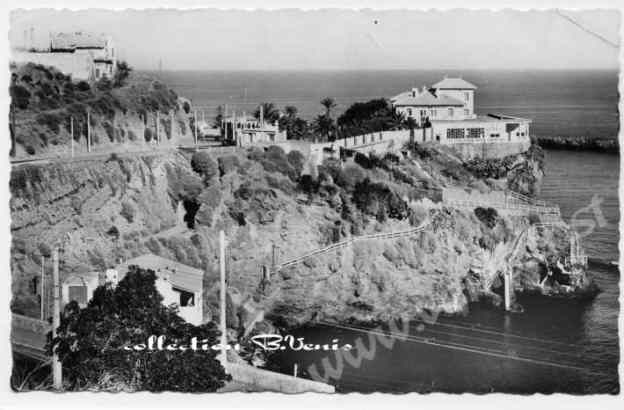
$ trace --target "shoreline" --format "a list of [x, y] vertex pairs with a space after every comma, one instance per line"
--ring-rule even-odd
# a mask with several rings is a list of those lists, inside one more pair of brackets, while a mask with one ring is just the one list
[[594, 138], [586, 137], [540, 136], [538, 137], [534, 137], [534, 141], [541, 147], [547, 149], [551, 149], [577, 151], [599, 152], [603, 153], [619, 155], [619, 146], [617, 138]]

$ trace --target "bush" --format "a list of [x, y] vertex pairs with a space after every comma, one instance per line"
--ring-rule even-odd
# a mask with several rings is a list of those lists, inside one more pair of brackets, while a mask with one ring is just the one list
[[218, 171], [218, 166], [207, 151], [198, 151], [193, 154], [191, 161], [191, 168], [197, 173], [203, 176], [204, 180], [207, 181], [216, 175]]
[[133, 206], [129, 203], [124, 201], [123, 203], [122, 201], [120, 215], [126, 219], [129, 223], [132, 223], [136, 212]]
[[31, 94], [25, 87], [18, 85], [12, 85], [10, 88], [10, 94], [12, 99], [14, 103], [18, 109], [27, 109], [30, 101]]
[[103, 121], [102, 125], [110, 141], [111, 142], [115, 142], [115, 131], [112, 125], [112, 124], [107, 121]]
[[293, 150], [288, 153], [287, 158], [287, 159], [290, 164], [296, 171], [299, 176], [303, 170], [306, 161], [304, 156], [301, 152], [296, 150]]
[[61, 121], [58, 115], [51, 113], [42, 113], [36, 116], [36, 120], [38, 124], [46, 127], [50, 129], [53, 133], [58, 134], [60, 131], [60, 125]]
[[152, 140], [153, 136], [152, 130], [149, 128], [145, 128], [144, 133], [144, 138], [146, 142], [150, 142]]
[[495, 208], [487, 208], [477, 207], [474, 211], [475, 214], [480, 221], [485, 224], [488, 228], [492, 229], [496, 225], [498, 217], [498, 214]]
[[298, 179], [299, 175], [293, 166], [289, 162], [284, 150], [277, 146], [270, 146], [267, 150], [259, 159], [259, 161], [267, 172], [279, 172], [289, 177], [292, 181], [296, 181]]
[[116, 226], [112, 226], [106, 233], [110, 236], [115, 240], [118, 240], [120, 235], [120, 233], [117, 227]]
[[382, 212], [392, 218], [399, 219], [405, 219], [408, 215], [408, 208], [406, 203], [384, 183], [371, 182], [369, 178], [366, 179], [356, 184], [353, 199], [354, 204], [363, 212], [376, 217], [379, 219], [380, 213]]
[[35, 148], [31, 145], [26, 145], [25, 148], [26, 152], [30, 155], [35, 155], [36, 153], [36, 152]]
[[182, 106], [183, 109], [186, 114], [189, 114], [191, 109], [190, 105], [188, 101], [184, 101], [184, 102]]
[[90, 91], [91, 88], [88, 82], [84, 81], [79, 81], [76, 85], [76, 89], [82, 92], [85, 92]]
[[335, 180], [337, 184], [343, 188], [348, 191], [352, 191], [358, 183], [364, 180], [366, 176], [365, 172], [359, 165], [355, 164], [350, 164], [344, 167], [340, 180]]
[[239, 168], [240, 164], [238, 158], [234, 155], [227, 155], [218, 158], [218, 164], [220, 176], [222, 176]]

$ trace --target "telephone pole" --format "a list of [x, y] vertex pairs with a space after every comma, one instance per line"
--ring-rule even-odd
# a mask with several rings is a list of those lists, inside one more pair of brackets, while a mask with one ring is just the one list
[[226, 309], [226, 289], [227, 283], [226, 283], [225, 260], [225, 235], [223, 229], [219, 232], [220, 254], [219, 252], [220, 271], [220, 316], [221, 338], [221, 348], [220, 361], [223, 367], [225, 368], [227, 360], [227, 353], [226, 349], [227, 343]]
[[71, 147], [71, 158], [74, 158], [74, 136], [73, 121], [73, 117], [70, 117], [70, 129]]
[[40, 316], [41, 320], [45, 320], [45, 309], [44, 311], [45, 303], [45, 284], [44, 286], [45, 278], [45, 258], [42, 254], [41, 259], [41, 297]]
[[[54, 303], [53, 312], [53, 324], [52, 333], [53, 339], [57, 337], [57, 330], [60, 325], [60, 289], [59, 266], [59, 251], [57, 246], [53, 250], [53, 299]], [[62, 390], [62, 367], [56, 350], [56, 346], [53, 346], [53, 357], [52, 361], [53, 381], [54, 388], [57, 390]]]
[[87, 152], [91, 152], [91, 135], [90, 116], [90, 112], [91, 111], [87, 110]]
[[194, 110], [194, 134], [195, 144], [196, 146], [198, 142], [197, 127], [197, 112], [198, 111]]

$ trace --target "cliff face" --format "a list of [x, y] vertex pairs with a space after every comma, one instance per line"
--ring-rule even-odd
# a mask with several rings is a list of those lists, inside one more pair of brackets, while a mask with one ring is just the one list
[[[205, 320], [211, 319], [218, 311], [218, 231], [224, 229], [229, 243], [229, 276], [228, 321], [235, 336], [241, 336], [255, 326], [271, 326], [266, 320], [297, 326], [315, 320], [382, 320], [426, 310], [457, 312], [467, 308], [467, 302], [484, 297], [500, 304], [501, 272], [514, 269], [514, 289], [557, 294], [563, 281], [543, 277], [554, 259], [565, 255], [569, 248], [569, 231], [565, 225], [555, 228], [539, 228], [533, 216], [483, 209], [453, 209], [440, 202], [439, 190], [447, 186], [467, 186], [493, 192], [499, 183], [477, 178], [456, 159], [440, 151], [415, 151], [409, 159], [393, 157], [372, 160], [363, 167], [353, 163], [343, 167], [329, 161], [319, 168], [318, 177], [302, 176], [303, 160], [274, 148], [265, 152], [253, 150], [219, 158], [219, 173], [202, 179], [190, 168], [190, 158], [177, 154], [131, 157], [71, 164], [40, 165], [15, 168], [11, 178], [13, 309], [23, 311], [37, 310], [36, 299], [29, 290], [29, 280], [40, 272], [41, 255], [49, 256], [50, 245], [65, 239], [62, 273], [105, 269], [119, 260], [150, 252], [205, 270]], [[279, 263], [336, 242], [375, 233], [405, 231], [426, 221], [431, 222], [423, 232], [395, 239], [370, 239], [318, 256], [263, 277], [262, 265], [271, 268], [273, 253]], [[514, 183], [514, 175], [499, 175], [499, 180]], [[584, 288], [588, 285], [583, 274], [581, 281], [570, 286]], [[512, 264], [506, 260], [517, 249]], [[515, 246], [518, 236], [525, 231], [519, 245]]]

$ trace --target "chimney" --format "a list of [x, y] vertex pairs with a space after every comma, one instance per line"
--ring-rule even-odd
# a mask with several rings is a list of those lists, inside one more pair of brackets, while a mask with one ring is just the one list
[[412, 88], [412, 97], [416, 97], [416, 95], [418, 91], [418, 89], [416, 88]]

